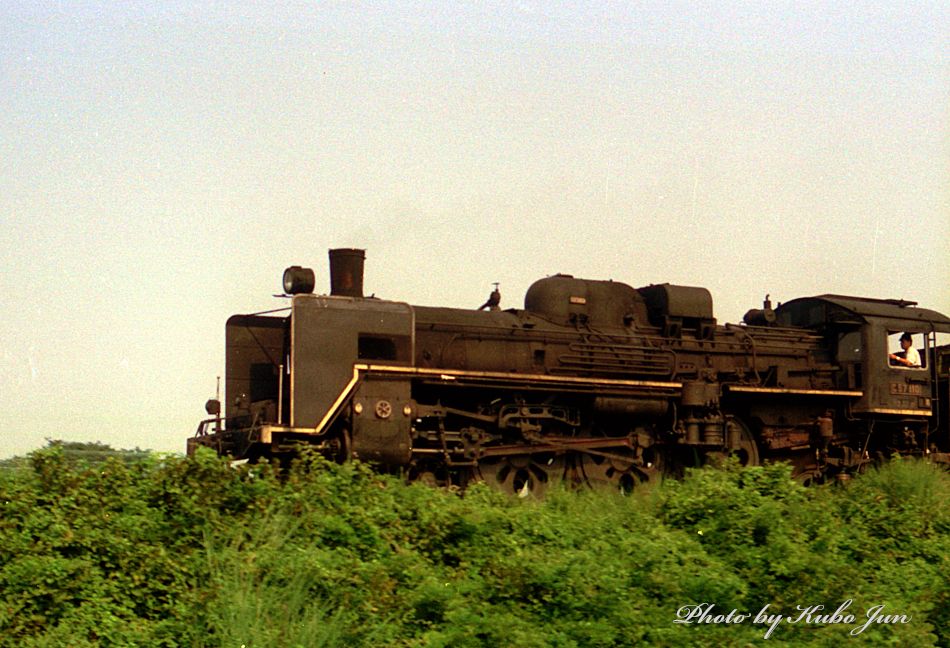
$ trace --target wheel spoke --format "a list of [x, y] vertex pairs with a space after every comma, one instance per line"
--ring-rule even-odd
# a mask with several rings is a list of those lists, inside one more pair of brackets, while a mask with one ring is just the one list
[[543, 454], [493, 458], [481, 460], [476, 469], [476, 479], [503, 492], [521, 497], [540, 497], [552, 483], [561, 481], [564, 477], [565, 463], [562, 456], [544, 453]]
[[652, 473], [656, 472], [652, 466], [644, 471], [642, 466], [637, 466], [634, 458], [613, 451], [609, 456], [598, 454], [579, 453], [576, 457], [576, 464], [578, 468], [578, 481], [590, 487], [607, 487], [626, 493], [631, 492], [637, 485], [649, 480]]

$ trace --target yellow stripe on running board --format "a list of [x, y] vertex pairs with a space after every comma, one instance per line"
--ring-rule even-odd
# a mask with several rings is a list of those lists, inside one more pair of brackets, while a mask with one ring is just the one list
[[436, 369], [383, 365], [375, 365], [357, 364], [353, 366], [357, 371], [396, 374], [411, 376], [423, 376], [438, 377], [448, 381], [458, 378], [476, 378], [506, 380], [589, 385], [594, 386], [649, 387], [678, 389], [682, 388], [682, 383], [676, 382], [589, 378], [570, 376], [553, 376], [545, 374], [525, 374], [506, 372], [493, 372], [447, 369]]
[[863, 391], [841, 390], [829, 390], [807, 389], [785, 388], [759, 387], [725, 384], [730, 392], [749, 393], [783, 394], [800, 395], [810, 395], [833, 396], [854, 397], [859, 398], [863, 396]]

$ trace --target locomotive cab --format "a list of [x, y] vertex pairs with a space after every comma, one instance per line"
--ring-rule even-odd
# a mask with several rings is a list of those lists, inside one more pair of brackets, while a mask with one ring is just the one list
[[[837, 350], [836, 359], [839, 370], [839, 387], [859, 390], [862, 395], [850, 404], [850, 414], [867, 417], [881, 415], [897, 420], [915, 419], [919, 421], [934, 416], [936, 376], [926, 360], [935, 346], [937, 333], [950, 333], [950, 318], [931, 310], [918, 308], [915, 302], [847, 297], [836, 295], [824, 295], [816, 297], [797, 299], [781, 305], [776, 311], [779, 324], [820, 330]], [[894, 351], [897, 337], [905, 331], [911, 334], [922, 361], [920, 366], [906, 367], [894, 364], [889, 357]]]

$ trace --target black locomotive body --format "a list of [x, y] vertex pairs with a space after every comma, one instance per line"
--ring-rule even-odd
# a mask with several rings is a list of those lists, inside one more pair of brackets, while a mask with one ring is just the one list
[[[907, 302], [821, 295], [748, 312], [744, 324], [717, 324], [707, 289], [663, 284], [634, 289], [627, 284], [557, 275], [539, 280], [528, 289], [523, 310], [476, 310], [423, 307], [362, 296], [362, 250], [335, 250], [331, 252], [331, 295], [313, 295], [313, 272], [294, 267], [285, 272], [285, 291], [293, 294], [289, 311], [279, 315], [237, 315], [226, 323], [226, 411], [202, 422], [188, 449], [203, 445], [238, 458], [289, 457], [304, 444], [338, 460], [357, 458], [431, 482], [463, 484], [478, 478], [513, 493], [538, 492], [558, 480], [629, 488], [644, 479], [731, 453], [748, 465], [772, 459], [790, 460], [803, 481], [851, 474], [875, 458], [898, 452], [946, 460], [949, 449], [945, 350], [937, 348], [937, 333], [950, 333], [950, 318]], [[919, 368], [894, 367], [888, 357], [888, 335], [906, 331], [916, 335], [922, 362]]]

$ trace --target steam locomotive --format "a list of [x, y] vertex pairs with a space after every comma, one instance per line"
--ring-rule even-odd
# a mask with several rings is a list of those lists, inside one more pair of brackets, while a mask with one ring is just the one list
[[[291, 307], [276, 312], [232, 316], [226, 323], [225, 411], [217, 399], [207, 402], [208, 417], [188, 441], [189, 454], [202, 445], [238, 459], [290, 458], [304, 445], [336, 460], [359, 459], [422, 481], [463, 486], [477, 479], [518, 495], [538, 494], [557, 481], [627, 489], [660, 475], [732, 454], [745, 466], [771, 460], [789, 460], [802, 482], [846, 477], [877, 459], [899, 452], [949, 462], [948, 381], [950, 352], [936, 337], [950, 332], [950, 318], [909, 301], [826, 295], [796, 299], [772, 308], [770, 301], [746, 314], [742, 324], [717, 324], [708, 289], [662, 283], [636, 289], [622, 282], [580, 279], [563, 273], [537, 280], [527, 291], [523, 309], [500, 310], [497, 289], [479, 310], [417, 306], [363, 295], [364, 250], [330, 249], [331, 294], [316, 295], [313, 270], [294, 266], [284, 271], [283, 288]], [[910, 333], [920, 356], [920, 366], [896, 365], [887, 345], [900, 333]]]

